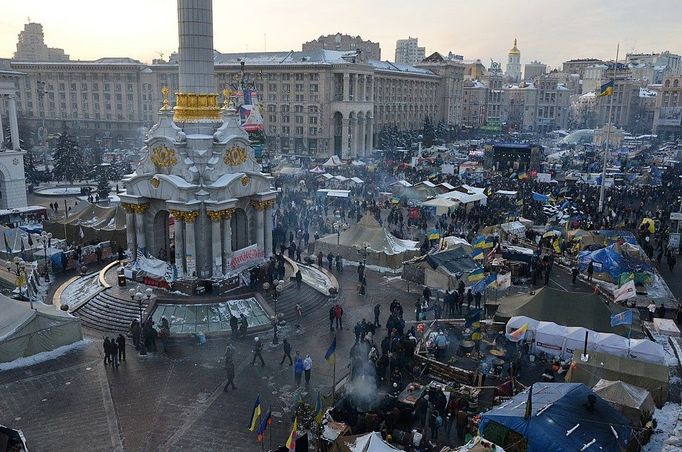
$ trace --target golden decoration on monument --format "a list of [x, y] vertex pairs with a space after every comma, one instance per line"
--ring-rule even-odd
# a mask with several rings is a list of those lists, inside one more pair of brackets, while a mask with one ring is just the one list
[[121, 205], [127, 213], [142, 214], [144, 214], [149, 207], [149, 203], [139, 204], [122, 203]]
[[250, 183], [250, 178], [246, 175], [245, 175], [240, 178], [241, 185], [244, 186], [248, 185], [249, 181]]
[[165, 86], [161, 89], [162, 97], [162, 106], [160, 110], [163, 111], [168, 111], [170, 110], [169, 99], [169, 92], [170, 94], [169, 87]]
[[221, 212], [223, 217], [228, 220], [232, 218], [236, 210], [235, 208], [229, 208]]
[[198, 218], [199, 214], [199, 212], [195, 210], [196, 211], [192, 211], [184, 212], [184, 220], [188, 223], [194, 223], [194, 221]]
[[226, 150], [223, 160], [226, 165], [231, 166], [236, 166], [240, 165], [246, 161], [247, 157], [247, 152], [245, 148], [236, 143]]
[[160, 179], [156, 176], [154, 176], [150, 181], [150, 185], [155, 189], [157, 189], [160, 185]]
[[176, 155], [175, 150], [164, 145], [160, 145], [152, 148], [150, 159], [154, 165], [158, 168], [168, 168], [172, 167], [177, 164], [177, 159]]
[[207, 122], [220, 121], [221, 117], [217, 99], [218, 93], [176, 93], [176, 104], [174, 108], [174, 113], [173, 120], [180, 123]]
[[222, 218], [222, 212], [218, 211], [212, 211], [208, 210], [207, 212], [207, 216], [209, 217], [212, 222], [219, 222]]

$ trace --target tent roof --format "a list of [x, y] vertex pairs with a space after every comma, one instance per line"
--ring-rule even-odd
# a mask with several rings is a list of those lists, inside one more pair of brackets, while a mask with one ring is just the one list
[[455, 248], [449, 249], [440, 253], [430, 254], [426, 256], [426, 260], [431, 267], [435, 269], [441, 266], [445, 267], [450, 273], [454, 274], [460, 272], [468, 272], [479, 266], [470, 256], [465, 247], [461, 246]]
[[649, 391], [643, 388], [629, 384], [619, 380], [615, 381], [600, 379], [592, 389], [601, 397], [614, 404], [634, 408], [641, 411], [646, 411], [652, 413], [655, 409], [655, 405], [652, 397]]
[[46, 305], [39, 303], [33, 303], [34, 309], [31, 309], [30, 303], [11, 299], [3, 295], [0, 295], [0, 327], [0, 341], [10, 338], [20, 332], [23, 327], [28, 324], [37, 316], [48, 318], [52, 320], [73, 321], [79, 321], [66, 313], [57, 309], [53, 306]]
[[320, 239], [319, 241], [334, 245], [338, 244], [349, 247], [356, 247], [361, 246], [365, 242], [369, 243], [368, 251], [374, 252], [384, 253], [388, 255], [398, 254], [408, 251], [417, 251], [419, 242], [399, 239], [391, 234], [376, 221], [372, 214], [367, 214], [359, 222], [348, 229], [340, 233], [338, 238], [336, 234], [330, 234]]
[[330, 450], [334, 451], [345, 452], [388, 452], [399, 451], [400, 449], [395, 448], [384, 441], [378, 432], [372, 432], [360, 435], [342, 436], [335, 441], [334, 447]]
[[86, 202], [86, 206], [75, 214], [71, 214], [68, 218], [56, 220], [53, 223], [77, 225], [99, 230], [123, 230], [126, 226], [126, 218], [125, 211], [122, 206], [106, 207], [100, 206], [96, 204], [91, 204]]
[[501, 444], [494, 428], [487, 429], [491, 421], [518, 433], [528, 439], [528, 451], [545, 450], [582, 450], [586, 444], [593, 443], [589, 450], [619, 451], [624, 450], [631, 436], [631, 432], [627, 419], [607, 402], [598, 396], [592, 410], [587, 408], [588, 396], [595, 393], [583, 384], [569, 383], [536, 383], [532, 385], [531, 416], [525, 418], [529, 396], [529, 389], [513, 397], [510, 401], [483, 414], [481, 418], [480, 429], [486, 439]]
[[[515, 316], [526, 316], [541, 321], [551, 322], [570, 327], [583, 327], [599, 332], [615, 333], [624, 336], [628, 334], [628, 326], [611, 327], [610, 323], [611, 311], [601, 298], [601, 297], [593, 293], [568, 292], [550, 287], [544, 287], [536, 291], [535, 295], [522, 294], [512, 296], [502, 299], [495, 316], [505, 320]], [[640, 320], [637, 312], [633, 311], [632, 337], [642, 337]], [[614, 304], [613, 308], [616, 313], [626, 309]]]
[[448, 207], [452, 207], [457, 205], [457, 202], [453, 201], [449, 199], [441, 198], [436, 198], [429, 200], [422, 203], [423, 206], [433, 206], [437, 207], [439, 206]]

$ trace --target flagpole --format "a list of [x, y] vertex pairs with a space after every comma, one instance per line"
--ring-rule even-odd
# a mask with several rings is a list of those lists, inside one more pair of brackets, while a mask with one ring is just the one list
[[[332, 390], [332, 407], [334, 406], [335, 402], [335, 392], [336, 376], [335, 378], [336, 372], [336, 348], [334, 351], [333, 369]], [[337, 346], [338, 345], [336, 341], [337, 337], [336, 332], [334, 342]]]
[[617, 46], [616, 56], [614, 64], [613, 75], [612, 82], [613, 80], [612, 92], [610, 96], [608, 115], [608, 126], [606, 137], [605, 149], [603, 158], [602, 177], [602, 181], [600, 189], [599, 204], [598, 208], [600, 213], [603, 212], [605, 205], [605, 194], [606, 172], [609, 149], [612, 123], [612, 115], [613, 103], [615, 95], [615, 82], [619, 53], [619, 42]]
[[65, 242], [68, 246], [67, 233], [67, 229], [68, 213], [67, 202], [65, 198], [64, 203], [64, 209], [65, 213], [64, 228]]

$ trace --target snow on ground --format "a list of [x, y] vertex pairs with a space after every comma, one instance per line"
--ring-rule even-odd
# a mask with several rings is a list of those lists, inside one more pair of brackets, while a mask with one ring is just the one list
[[4, 371], [33, 365], [59, 357], [71, 351], [87, 346], [93, 340], [87, 338], [77, 342], [57, 348], [51, 351], [44, 352], [28, 357], [19, 358], [10, 362], [0, 363], [0, 371]]
[[675, 427], [679, 420], [681, 405], [668, 402], [662, 408], [655, 411], [654, 416], [657, 422], [657, 427], [649, 442], [644, 446], [643, 451], [648, 452], [671, 451], [675, 450], [679, 451], [682, 444], [682, 433], [679, 427], [676, 431]]
[[65, 289], [62, 293], [61, 298], [62, 304], [72, 305], [73, 304], [93, 297], [103, 289], [99, 284], [99, 273], [93, 273], [95, 274], [78, 279], [65, 288]]
[[66, 196], [81, 195], [81, 187], [80, 186], [76, 187], [55, 187], [35, 190], [36, 195], [61, 196]]

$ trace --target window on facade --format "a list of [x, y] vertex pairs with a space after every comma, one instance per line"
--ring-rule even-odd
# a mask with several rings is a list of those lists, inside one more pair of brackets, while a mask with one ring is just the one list
[[318, 85], [316, 84], [310, 84], [309, 89], [310, 92], [313, 93], [317, 93], [318, 91]]
[[295, 102], [304, 102], [304, 95], [297, 94], [296, 96], [295, 94]]
[[314, 116], [310, 116], [312, 117], [309, 117], [309, 124], [311, 124], [316, 125], [318, 122], [318, 117]]
[[309, 102], [317, 103], [318, 101], [318, 96], [316, 95], [311, 94], [309, 97]]
[[290, 84], [282, 84], [282, 92], [285, 93], [289, 93], [290, 91]]
[[315, 127], [309, 127], [309, 135], [313, 136], [317, 134], [317, 128]]
[[303, 124], [303, 116], [298, 116], [298, 114], [295, 118], [295, 122], [298, 124]]
[[[304, 85], [300, 83], [296, 83], [298, 84], [295, 84], [295, 91], [298, 92], [302, 92], [304, 89]], [[299, 75], [298, 73], [297, 75]]]
[[268, 116], [269, 123], [270, 122], [274, 122], [278, 121], [276, 119], [276, 115], [272, 114]]
[[304, 74], [300, 73], [296, 73], [298, 74], [295, 74], [295, 79], [296, 81], [300, 81], [304, 80]]
[[121, 85], [120, 83], [116, 83], [115, 86], [115, 90], [116, 92], [120, 92], [122, 88], [121, 89]]
[[290, 133], [290, 129], [289, 126], [282, 126], [281, 129], [281, 133], [287, 135]]
[[301, 105], [295, 105], [294, 107], [294, 111], [297, 113], [302, 113], [303, 111], [303, 106]]
[[276, 91], [277, 89], [277, 85], [274, 83], [269, 83], [268, 87], [269, 91]]
[[298, 135], [302, 135], [303, 133], [303, 127], [296, 127], [295, 130], [295, 134]]

